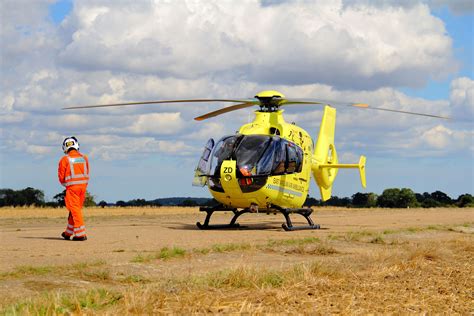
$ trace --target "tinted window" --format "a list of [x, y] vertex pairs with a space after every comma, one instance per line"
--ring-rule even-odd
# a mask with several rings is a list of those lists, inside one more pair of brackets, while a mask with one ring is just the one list
[[237, 166], [243, 175], [254, 175], [262, 173], [257, 169], [257, 163], [263, 155], [267, 149], [272, 139], [268, 136], [258, 135], [250, 135], [243, 137], [238, 146], [235, 154], [237, 162]]
[[286, 141], [279, 138], [275, 138], [275, 151], [273, 164], [272, 169], [272, 174], [276, 175], [283, 174], [286, 172], [286, 152], [285, 143]]

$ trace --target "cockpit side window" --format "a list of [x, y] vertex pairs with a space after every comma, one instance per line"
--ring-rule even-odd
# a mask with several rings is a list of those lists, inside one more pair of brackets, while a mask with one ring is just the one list
[[275, 144], [275, 148], [273, 164], [272, 169], [272, 175], [277, 175], [284, 174], [286, 170], [286, 156], [285, 141], [279, 138], [274, 138]]
[[298, 159], [295, 146], [293, 143], [288, 142], [286, 143], [287, 159], [287, 164], [286, 173], [294, 173], [297, 169]]
[[277, 146], [279, 146], [279, 142], [272, 139], [268, 147], [264, 153], [261, 157], [257, 164], [257, 174], [260, 175], [269, 175], [272, 173], [273, 163]]

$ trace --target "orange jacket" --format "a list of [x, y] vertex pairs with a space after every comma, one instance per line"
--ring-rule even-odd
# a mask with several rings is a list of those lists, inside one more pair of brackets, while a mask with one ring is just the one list
[[63, 156], [59, 162], [58, 171], [58, 177], [59, 181], [63, 186], [67, 187], [73, 185], [87, 185], [89, 178], [89, 166], [88, 157], [82, 154], [75, 150], [71, 150], [67, 155]]

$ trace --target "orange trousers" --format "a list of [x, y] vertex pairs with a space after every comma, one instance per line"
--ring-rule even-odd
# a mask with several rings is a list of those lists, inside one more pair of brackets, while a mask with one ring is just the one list
[[65, 233], [68, 237], [74, 235], [78, 237], [86, 236], [84, 220], [83, 221], [82, 209], [83, 205], [86, 195], [86, 191], [87, 185], [74, 185], [66, 188], [65, 203], [67, 209], [69, 210], [68, 223]]

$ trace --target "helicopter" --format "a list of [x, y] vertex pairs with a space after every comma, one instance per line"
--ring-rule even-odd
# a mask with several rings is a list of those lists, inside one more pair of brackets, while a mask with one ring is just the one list
[[[200, 207], [200, 211], [207, 213], [204, 223], [196, 222], [198, 229], [235, 228], [240, 226], [237, 220], [243, 214], [261, 212], [282, 214], [286, 221], [281, 225], [285, 231], [308, 229], [319, 229], [320, 225], [314, 223], [311, 217], [313, 210], [303, 206], [309, 192], [311, 174], [318, 185], [322, 201], [330, 200], [333, 184], [340, 169], [358, 169], [362, 187], [366, 188], [366, 157], [362, 155], [356, 163], [343, 164], [339, 162], [334, 140], [336, 123], [336, 106], [345, 106], [448, 119], [442, 116], [369, 106], [365, 103], [357, 103], [312, 99], [298, 99], [286, 98], [282, 93], [272, 90], [265, 90], [256, 94], [254, 98], [218, 99], [193, 99], [149, 101], [67, 107], [63, 110], [147, 104], [228, 102], [236, 104], [196, 117], [195, 120], [200, 121], [233, 111], [255, 106], [260, 107], [255, 112], [255, 118], [252, 122], [242, 125], [236, 134], [224, 136], [217, 141], [211, 138], [207, 141], [195, 171], [193, 186], [207, 186], [212, 196], [220, 204], [210, 207]], [[316, 144], [306, 130], [293, 123], [287, 123], [284, 119], [282, 106], [295, 105], [323, 105], [324, 109]], [[233, 217], [228, 224], [210, 224], [210, 219], [215, 212], [233, 212]], [[293, 225], [290, 214], [299, 214], [306, 219], [307, 225]]]

